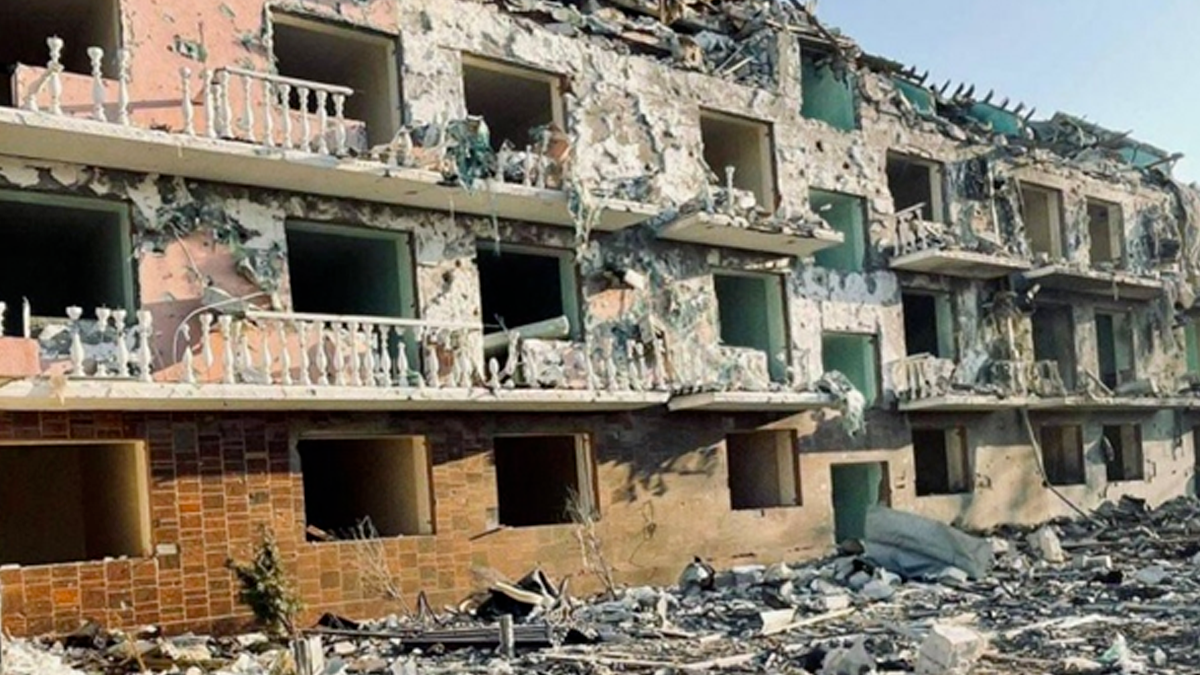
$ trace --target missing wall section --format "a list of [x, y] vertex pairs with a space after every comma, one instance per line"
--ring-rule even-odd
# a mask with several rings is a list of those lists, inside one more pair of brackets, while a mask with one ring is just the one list
[[1086, 203], [1090, 244], [1089, 248], [1091, 265], [1095, 267], [1120, 268], [1124, 266], [1124, 235], [1122, 210], [1119, 204], [1092, 198], [1087, 198]]
[[97, 307], [134, 309], [134, 289], [128, 208], [125, 204], [87, 199], [0, 191], [0, 298], [10, 309], [4, 324], [7, 335], [21, 335], [26, 328], [20, 319], [20, 311], [10, 311], [21, 306], [22, 298], [28, 298], [36, 325], [39, 317], [60, 323], [66, 322], [66, 307], [82, 306], [87, 316]]
[[[303, 438], [296, 441], [304, 492], [306, 523], [339, 538], [352, 536], [359, 525], [368, 517], [381, 537], [433, 534], [434, 530], [429, 457], [424, 439], [420, 437], [361, 437], [357, 438]], [[310, 540], [321, 540], [309, 534]]]
[[297, 221], [289, 221], [286, 225], [288, 269], [293, 307], [297, 312], [401, 318], [415, 316], [412, 252], [407, 234]]
[[861, 539], [865, 534], [866, 515], [872, 505], [890, 505], [890, 483], [887, 463], [866, 463], [834, 464], [830, 466], [831, 480], [831, 493], [835, 525], [835, 544], [851, 539]]
[[1058, 371], [1065, 387], [1069, 392], [1076, 388], [1076, 364], [1074, 323], [1071, 306], [1046, 304], [1037, 306], [1032, 316], [1032, 329], [1034, 345], [1034, 358], [1038, 361], [1055, 361], [1058, 367]]
[[947, 428], [913, 428], [912, 435], [915, 469], [916, 495], [921, 496], [965, 493], [972, 491], [972, 471], [965, 427]]
[[859, 392], [863, 394], [867, 406], [874, 405], [878, 397], [879, 377], [877, 339], [875, 335], [847, 333], [825, 333], [822, 337], [822, 353], [823, 367], [825, 371], [837, 371], [846, 376]]
[[596, 511], [596, 489], [590, 441], [586, 435], [523, 435], [494, 437], [493, 444], [499, 508], [499, 523], [506, 526], [519, 527], [570, 523], [570, 499], [577, 498], [583, 508]]
[[886, 170], [889, 190], [892, 196], [894, 212], [898, 212], [918, 206], [922, 220], [940, 222], [944, 220], [944, 210], [942, 192], [942, 181], [943, 169], [939, 163], [914, 158], [889, 152], [887, 159]]
[[524, 149], [540, 141], [536, 130], [551, 125], [565, 131], [565, 115], [562, 97], [563, 81], [562, 76], [464, 54], [462, 58], [462, 68], [465, 105], [469, 114], [483, 117], [487, 124], [493, 149], [499, 149], [505, 140], [517, 149]]
[[784, 282], [779, 276], [734, 273], [714, 274], [714, 282], [720, 326], [721, 342], [726, 345], [759, 350], [766, 354], [769, 374], [773, 382], [785, 382], [787, 377], [788, 350]]
[[731, 434], [726, 439], [726, 452], [731, 508], [735, 510], [748, 510], [801, 505], [799, 471], [794, 445], [794, 431], [759, 431], [755, 432]]
[[1057, 190], [1024, 183], [1020, 183], [1021, 213], [1032, 252], [1036, 255], [1042, 254], [1052, 261], [1060, 260], [1065, 257], [1062, 226], [1062, 194]]
[[810, 207], [834, 229], [843, 234], [845, 240], [841, 244], [818, 251], [815, 255], [816, 264], [823, 268], [845, 272], [862, 272], [865, 268], [867, 242], [866, 211], [865, 201], [857, 196], [814, 189], [810, 191]]
[[945, 293], [902, 292], [902, 301], [907, 355], [929, 354], [941, 358], [955, 359], [955, 322], [951, 296]]
[[[276, 66], [280, 75], [324, 84], [350, 87], [355, 93], [346, 100], [345, 115], [348, 119], [366, 122], [367, 142], [376, 146], [390, 141], [399, 127], [400, 92], [397, 65], [397, 43], [395, 38], [385, 34], [272, 11], [273, 49]], [[297, 110], [300, 105], [298, 92], [293, 92], [291, 107]], [[314, 98], [308, 105], [314, 111], [316, 103]], [[329, 112], [333, 112], [331, 100]]]
[[144, 445], [139, 442], [112, 441], [100, 443], [56, 443], [0, 444], [0, 476], [4, 477], [5, 487], [0, 493], [0, 564], [34, 565], [89, 561], [122, 556], [137, 557], [149, 555], [151, 546], [148, 465]]
[[733, 187], [752, 192], [755, 196], [760, 210], [769, 212], [775, 210], [776, 200], [773, 135], [770, 123], [704, 110], [700, 118], [704, 161], [717, 176], [719, 184], [725, 185], [727, 167], [734, 168]]
[[1144, 480], [1145, 476], [1141, 425], [1135, 424], [1122, 424], [1103, 426], [1101, 441], [1105, 459], [1107, 480], [1111, 482]]
[[1131, 315], [1126, 312], [1096, 312], [1095, 317], [1096, 343], [1100, 380], [1111, 389], [1115, 389], [1121, 385], [1131, 382], [1136, 379], [1133, 345], [1133, 324]]
[[835, 67], [831, 54], [802, 49], [802, 70], [801, 74], [802, 96], [801, 114], [804, 118], [822, 121], [839, 130], [850, 131], [858, 128], [856, 104], [856, 83], [853, 75], [848, 69]]
[[479, 276], [483, 324], [487, 334], [514, 329], [538, 322], [565, 316], [570, 324], [570, 336], [577, 337], [580, 333], [579, 293], [572, 254], [568, 251], [520, 246], [503, 245], [498, 248], [491, 242], [481, 242], [478, 247], [476, 260]]
[[1059, 486], [1086, 484], [1086, 473], [1083, 448], [1082, 429], [1080, 425], [1047, 425], [1041, 427], [1039, 433], [1043, 464], [1046, 478], [1049, 484]]

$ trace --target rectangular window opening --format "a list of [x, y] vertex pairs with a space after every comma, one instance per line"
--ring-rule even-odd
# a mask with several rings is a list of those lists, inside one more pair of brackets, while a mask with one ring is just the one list
[[298, 312], [325, 314], [404, 318], [412, 318], [415, 314], [412, 255], [408, 234], [290, 220], [286, 225], [288, 271], [293, 307]]
[[816, 264], [823, 268], [845, 272], [861, 272], [865, 269], [867, 241], [866, 208], [865, 201], [860, 197], [845, 194], [812, 189], [810, 193], [810, 208], [835, 230], [843, 234], [844, 240], [842, 244], [818, 251], [815, 255]]
[[911, 356], [924, 354], [951, 359], [955, 358], [954, 323], [954, 314], [950, 295], [945, 293], [929, 293], [905, 292], [901, 295], [907, 354]]
[[[356, 438], [304, 438], [297, 441], [303, 485], [307, 525], [340, 538], [355, 537], [357, 528], [368, 519], [378, 536], [426, 535], [434, 532], [430, 461], [425, 439], [421, 437], [360, 437]], [[309, 540], [323, 539], [310, 533]]]
[[726, 452], [731, 508], [735, 510], [747, 510], [800, 505], [799, 478], [794, 445], [794, 431], [761, 431], [757, 432], [732, 434], [726, 437]]
[[1061, 206], [1061, 193], [1057, 190], [1021, 183], [1020, 188], [1021, 214], [1033, 254], [1043, 254], [1053, 261], [1066, 257], [1063, 245]]
[[1076, 365], [1074, 323], [1071, 307], [1066, 305], [1039, 305], [1032, 314], [1032, 329], [1035, 361], [1056, 361], [1058, 370], [1065, 387], [1069, 391], [1074, 390], [1076, 385]]
[[1081, 426], [1076, 425], [1067, 425], [1063, 426], [1042, 426], [1039, 435], [1046, 478], [1051, 485], [1059, 486], [1085, 484], [1086, 480]]
[[915, 466], [916, 492], [917, 496], [966, 493], [972, 490], [972, 473], [965, 427], [954, 427], [949, 429], [935, 428], [926, 429], [918, 428], [912, 430], [912, 438]]
[[893, 208], [896, 213], [919, 206], [922, 220], [940, 222], [945, 219], [942, 198], [942, 169], [940, 164], [890, 153], [887, 158], [886, 169], [889, 190], [893, 201]]
[[1133, 326], [1130, 314], [1123, 312], [1096, 312], [1095, 319], [1097, 354], [1101, 381], [1111, 390], [1136, 379], [1133, 351]]
[[465, 105], [469, 114], [482, 117], [487, 124], [493, 149], [498, 150], [507, 141], [514, 149], [523, 150], [542, 141], [541, 130], [551, 126], [565, 132], [565, 116], [562, 98], [563, 78], [554, 74], [463, 54], [462, 68]]
[[822, 121], [839, 130], [850, 131], [858, 128], [854, 74], [847, 69], [834, 67], [832, 55], [804, 49], [802, 53], [802, 71], [801, 75], [802, 95], [801, 113], [804, 118]]
[[1123, 230], [1122, 211], [1119, 204], [1088, 198], [1086, 204], [1090, 245], [1090, 260], [1093, 267], [1120, 268], [1123, 262]]
[[12, 3], [0, 11], [0, 24], [4, 30], [4, 37], [0, 42], [0, 105], [15, 107], [22, 104], [14, 98], [15, 81], [12, 75], [17, 64], [44, 69], [51, 58], [47, 38], [57, 37], [63, 40], [61, 63], [66, 72], [84, 75], [91, 75], [91, 64], [87, 51], [90, 46], [103, 48], [102, 76], [114, 80], [117, 76], [117, 54], [121, 46], [119, 1], [115, 0], [39, 0], [38, 2]]
[[569, 324], [568, 334], [573, 338], [580, 335], [580, 315], [578, 290], [573, 259], [570, 251], [518, 246], [503, 245], [498, 249], [492, 242], [481, 242], [477, 248], [476, 262], [479, 275], [482, 311], [485, 334], [495, 333], [565, 316]]
[[1190, 322], [1184, 326], [1184, 342], [1186, 369], [1189, 374], [1196, 375], [1200, 375], [1200, 330], [1194, 322]]
[[[273, 51], [278, 73], [284, 76], [323, 84], [349, 87], [355, 91], [345, 102], [345, 118], [366, 123], [367, 142], [373, 146], [391, 141], [399, 127], [400, 94], [396, 39], [385, 34], [272, 11]], [[300, 109], [299, 93], [294, 86], [289, 104], [292, 109]], [[309, 111], [316, 112], [316, 97], [310, 94]], [[327, 112], [334, 113], [333, 102], [329, 99]]]
[[572, 523], [572, 507], [596, 511], [596, 492], [593, 461], [588, 437], [584, 435], [528, 435], [524, 436], [498, 436], [493, 439], [494, 459], [497, 485], [500, 525], [519, 527]]
[[134, 309], [134, 288], [128, 208], [125, 204], [88, 199], [29, 193], [0, 192], [0, 298], [9, 308], [4, 323], [5, 335], [21, 336], [25, 328], [20, 310], [23, 297], [29, 300], [32, 316], [31, 335], [36, 337], [41, 325], [66, 322], [65, 308], [73, 306], [83, 307], [85, 319], [98, 307]]
[[725, 184], [727, 167], [734, 168], [733, 183], [735, 188], [749, 191], [753, 193], [761, 210], [769, 212], [774, 210], [776, 203], [773, 134], [769, 123], [705, 110], [700, 117], [704, 161], [717, 176], [720, 186]]
[[5, 486], [0, 492], [0, 564], [37, 565], [101, 560], [107, 557], [142, 557], [150, 554], [149, 475], [145, 447], [141, 442], [113, 441], [100, 443], [54, 443], [0, 444], [0, 476], [4, 476]]
[[720, 326], [721, 342], [726, 345], [759, 350], [766, 354], [770, 377], [773, 382], [785, 382], [787, 377], [787, 334], [783, 279], [775, 276], [732, 274], [714, 274], [714, 281]]
[[822, 337], [822, 353], [823, 367], [826, 372], [837, 371], [845, 375], [858, 391], [864, 395], [868, 407], [877, 401], [879, 382], [877, 340], [874, 335], [846, 333], [825, 333]]
[[1135, 424], [1124, 424], [1120, 425], [1107, 425], [1102, 428], [1102, 444], [1106, 465], [1107, 480], [1111, 482], [1128, 481], [1139, 481], [1144, 479], [1144, 466], [1141, 427]]

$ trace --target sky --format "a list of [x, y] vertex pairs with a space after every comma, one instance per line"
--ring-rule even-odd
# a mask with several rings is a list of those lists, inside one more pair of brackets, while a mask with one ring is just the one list
[[816, 14], [824, 23], [841, 29], [869, 52], [930, 71], [929, 83], [975, 84], [977, 98], [994, 88], [997, 101], [1006, 97], [1037, 108], [1036, 118], [1049, 117], [1055, 110], [1071, 113], [1110, 129], [1133, 132], [1133, 137], [1171, 152], [1182, 152], [1185, 156], [1175, 167], [1175, 177], [1190, 181], [1200, 180], [1200, 43], [1200, 0], [833, 0], [820, 0]]

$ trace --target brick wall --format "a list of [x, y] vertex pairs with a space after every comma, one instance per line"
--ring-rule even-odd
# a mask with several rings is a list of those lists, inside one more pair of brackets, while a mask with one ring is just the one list
[[[604, 415], [388, 415], [70, 413], [0, 413], [0, 440], [144, 440], [149, 454], [152, 553], [151, 557], [0, 569], [5, 628], [19, 635], [71, 629], [87, 618], [115, 626], [158, 624], [170, 631], [233, 629], [247, 620], [224, 562], [250, 552], [260, 524], [272, 525], [308, 606], [308, 619], [326, 610], [362, 617], [398, 610], [364, 591], [353, 544], [305, 542], [303, 485], [291, 439], [305, 432], [425, 436], [431, 457], [436, 535], [392, 538], [383, 542], [410, 606], [424, 589], [435, 606], [457, 602], [478, 585], [473, 568], [491, 568], [515, 578], [539, 563], [555, 576], [573, 575], [572, 589], [593, 587], [583, 570], [570, 525], [496, 529], [494, 523], [497, 498], [489, 441], [494, 434], [520, 432], [589, 433], [596, 462], [602, 537], [618, 575], [628, 582], [670, 581], [695, 553], [728, 563], [816, 554], [829, 543], [827, 498], [817, 505], [753, 511], [730, 511], [722, 441], [727, 430], [756, 426], [761, 420], [711, 415], [681, 416], [658, 412]], [[820, 494], [819, 486], [810, 486], [807, 495]]]

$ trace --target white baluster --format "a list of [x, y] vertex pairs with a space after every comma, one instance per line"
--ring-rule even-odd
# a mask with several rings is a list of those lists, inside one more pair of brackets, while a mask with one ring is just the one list
[[344, 94], [336, 93], [333, 96], [335, 120], [335, 151], [339, 156], [347, 154], [347, 132], [344, 114], [345, 102], [346, 98]]
[[439, 352], [435, 343], [431, 339], [423, 342], [425, 374], [425, 381], [428, 386], [435, 388], [440, 388], [440, 367]]
[[183, 382], [187, 384], [195, 384], [196, 380], [194, 368], [194, 358], [191, 344], [190, 325], [185, 323], [180, 326], [181, 334], [185, 345], [182, 362], [183, 373], [182, 374]]
[[118, 59], [118, 123], [124, 126], [130, 126], [130, 100], [129, 85], [131, 77], [131, 52], [125, 48], [117, 51]]
[[148, 310], [142, 310], [137, 313], [139, 339], [139, 357], [140, 377], [143, 382], [152, 382], [151, 370], [152, 360], [151, 344], [153, 315]]
[[282, 115], [283, 147], [290, 150], [294, 147], [292, 121], [290, 103], [291, 88], [290, 84], [285, 83], [281, 83], [279, 89]]
[[251, 77], [247, 75], [241, 75], [243, 94], [244, 98], [243, 103], [243, 114], [240, 123], [245, 134], [246, 138], [249, 142], [256, 142], [252, 95], [252, 85], [253, 81]]
[[350, 376], [350, 384], [353, 386], [361, 386], [363, 382], [361, 374], [361, 367], [359, 343], [359, 331], [360, 327], [357, 322], [348, 322], [348, 343], [350, 351], [348, 361], [348, 368]]
[[309, 112], [310, 89], [304, 85], [297, 88], [300, 103], [301, 129], [300, 149], [307, 152], [311, 150], [311, 128]]
[[[105, 307], [100, 307], [95, 310], [95, 314], [97, 319], [97, 327], [101, 343], [104, 343], [108, 330], [108, 325], [112, 310]], [[110, 374], [106, 365], [103, 360], [98, 359], [95, 368], [95, 377], [108, 377]]]
[[378, 382], [379, 386], [390, 387], [393, 385], [393, 375], [392, 370], [393, 362], [390, 355], [390, 336], [392, 335], [394, 327], [386, 326], [382, 326], [378, 335], [379, 369], [379, 373]]
[[378, 343], [377, 326], [370, 325], [365, 328], [365, 336], [363, 374], [366, 386], [379, 386], [379, 377], [376, 370], [378, 362], [376, 350]]
[[267, 384], [273, 383], [272, 371], [274, 361], [270, 346], [270, 332], [268, 323], [264, 323], [259, 326], [260, 332], [260, 357], [261, 367]]
[[536, 187], [542, 189], [546, 189], [546, 181], [548, 170], [548, 160], [546, 156], [539, 153], [536, 158], [537, 166], [537, 172]]
[[22, 300], [22, 337], [30, 340], [32, 328], [31, 324], [32, 314], [30, 303], [28, 299], [23, 297]]
[[56, 115], [62, 115], [62, 87], [61, 74], [63, 70], [61, 63], [61, 57], [64, 44], [63, 40], [57, 37], [51, 37], [46, 40], [50, 51], [50, 60], [47, 67], [49, 71], [49, 83], [51, 100], [50, 105], [50, 111]]
[[0, 300], [0, 337], [4, 336], [4, 331], [5, 313], [7, 309], [6, 303]]
[[70, 327], [71, 339], [69, 354], [71, 365], [71, 375], [78, 377], [85, 376], [84, 365], [86, 355], [82, 342], [80, 320], [82, 313], [82, 308], [78, 306], [66, 307], [66, 313], [71, 323]]
[[116, 376], [120, 378], [130, 378], [130, 365], [131, 355], [128, 343], [127, 320], [127, 310], [120, 308], [113, 310], [112, 316], [116, 331]]
[[316, 356], [317, 357], [318, 379], [318, 384], [324, 386], [330, 383], [328, 374], [329, 370], [329, 361], [326, 349], [326, 328], [324, 322], [317, 322], [317, 328], [318, 336]]
[[726, 212], [731, 215], [735, 215], [734, 182], [734, 178], [736, 169], [733, 165], [725, 166]]
[[189, 136], [195, 136], [194, 108], [192, 100], [191, 71], [189, 67], [181, 67], [180, 71], [182, 88], [182, 110], [184, 118], [184, 132]]
[[396, 359], [396, 381], [398, 386], [405, 387], [410, 386], [410, 370], [407, 351], [407, 329], [397, 329], [398, 337], [398, 349]]
[[488, 387], [493, 390], [498, 390], [501, 386], [501, 371], [498, 358], [491, 357], [488, 362]]
[[523, 159], [523, 185], [528, 187], [532, 186], [533, 174], [535, 167], [535, 163], [533, 149], [532, 145], [527, 145], [525, 149], [525, 155]]
[[314, 328], [307, 322], [298, 322], [294, 327], [297, 334], [297, 338], [300, 349], [300, 384], [307, 386], [312, 384], [310, 371], [311, 365], [311, 360], [309, 354], [309, 349], [308, 336], [313, 333], [317, 333], [317, 340], [316, 342], [320, 349], [319, 334], [319, 328]]
[[202, 73], [203, 102], [206, 130], [206, 135], [210, 138], [217, 138], [217, 133], [215, 119], [213, 92], [214, 85], [212, 71], [206, 68]]
[[633, 382], [633, 388], [638, 391], [645, 389], [647, 385], [647, 372], [648, 368], [646, 358], [646, 352], [644, 344], [640, 342], [634, 342], [634, 361], [636, 378]]
[[326, 134], [328, 127], [328, 116], [326, 107], [328, 102], [328, 92], [322, 89], [316, 90], [316, 97], [318, 109], [318, 122], [317, 151], [323, 155], [329, 155], [329, 149]]
[[219, 103], [220, 107], [219, 116], [221, 122], [220, 127], [220, 134], [224, 137], [230, 137], [234, 136], [232, 127], [233, 114], [232, 105], [230, 97], [230, 80], [231, 76], [228, 70], [221, 70], [219, 74]]
[[222, 354], [223, 376], [222, 381], [226, 384], [233, 384], [235, 381], [235, 361], [232, 328], [232, 317], [229, 315], [222, 315], [218, 317], [219, 333], [222, 339]]
[[213, 314], [205, 312], [198, 316], [201, 329], [202, 351], [202, 356], [206, 371], [211, 371], [214, 364], [214, 355], [211, 342], [212, 340], [211, 331], [213, 319]]
[[505, 168], [510, 164], [512, 152], [506, 142], [497, 152], [497, 170], [495, 178], [498, 182], [503, 184], [506, 180], [506, 175]]
[[280, 321], [275, 321], [274, 326], [278, 335], [281, 345], [280, 362], [281, 360], [281, 382], [284, 386], [293, 384], [293, 380], [291, 372], [292, 364], [289, 347], [288, 337], [286, 331], [287, 323]]
[[95, 120], [103, 122], [107, 121], [104, 108], [105, 98], [105, 90], [102, 71], [102, 66], [104, 51], [101, 47], [92, 46], [86, 50], [90, 61], [92, 80], [93, 116]]
[[[269, 148], [275, 146], [274, 133], [274, 120], [273, 103], [274, 91], [272, 81], [265, 79], [262, 80], [263, 96], [263, 104], [264, 146]], [[286, 113], [286, 106], [283, 111]]]

